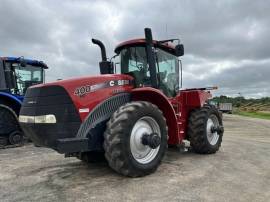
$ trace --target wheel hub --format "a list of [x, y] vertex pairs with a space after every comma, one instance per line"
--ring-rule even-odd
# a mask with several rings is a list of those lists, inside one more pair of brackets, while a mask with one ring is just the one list
[[146, 164], [150, 162], [155, 158], [158, 153], [161, 140], [161, 133], [160, 128], [157, 122], [152, 117], [146, 116], [138, 120], [134, 125], [131, 132], [130, 139], [130, 147], [132, 155], [137, 162], [144, 164]]
[[210, 144], [212, 145], [216, 145], [217, 141], [218, 143], [219, 138], [219, 134], [223, 132], [223, 126], [220, 126], [219, 123], [218, 119], [216, 115], [212, 114], [208, 119], [207, 124], [207, 138]]
[[147, 145], [151, 148], [153, 149], [157, 148], [160, 144], [161, 143], [161, 139], [159, 135], [156, 133], [151, 133], [153, 134], [148, 135], [150, 134], [145, 134], [142, 136], [142, 140], [141, 140], [143, 145]]
[[224, 132], [224, 130], [223, 126], [212, 126], [211, 129], [212, 134], [213, 133], [217, 132], [219, 134], [223, 132]]

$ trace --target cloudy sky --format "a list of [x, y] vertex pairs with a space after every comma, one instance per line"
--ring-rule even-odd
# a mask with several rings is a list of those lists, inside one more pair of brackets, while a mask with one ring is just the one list
[[185, 54], [182, 58], [184, 73], [184, 87], [220, 86], [215, 95], [223, 94], [236, 97], [239, 93], [247, 97], [257, 97], [270, 96], [270, 5], [270, 1], [226, 0], [222, 1], [178, 0], [165, 1], [151, 0], [147, 1], [139, 0], [100, 1], [86, 0], [0, 0], [0, 56], [23, 56], [45, 61], [50, 68], [47, 73], [47, 81], [53, 81], [59, 78], [67, 78], [85, 75], [95, 75], [99, 73], [98, 63], [100, 59], [100, 52], [98, 48], [90, 43], [92, 37], [100, 39], [105, 43], [108, 55], [112, 57], [114, 47], [120, 42], [133, 38], [144, 37], [144, 27], [151, 27], [155, 39], [162, 39], [179, 37], [185, 46]]

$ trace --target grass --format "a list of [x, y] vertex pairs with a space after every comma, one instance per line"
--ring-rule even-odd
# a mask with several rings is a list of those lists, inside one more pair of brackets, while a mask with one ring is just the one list
[[237, 112], [236, 113], [236, 114], [249, 117], [264, 119], [266, 119], [270, 120], [270, 113], [260, 112], [249, 112], [243, 111], [239, 111]]

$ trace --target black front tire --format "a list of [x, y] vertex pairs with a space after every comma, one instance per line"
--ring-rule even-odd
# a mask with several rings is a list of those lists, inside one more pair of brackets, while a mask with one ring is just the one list
[[[110, 119], [107, 124], [107, 128], [104, 134], [104, 144], [105, 156], [111, 168], [117, 172], [123, 175], [131, 177], [138, 177], [147, 175], [153, 173], [157, 168], [160, 164], [163, 157], [167, 149], [167, 128], [166, 121], [158, 107], [148, 102], [139, 101], [128, 103], [121, 107], [114, 113]], [[149, 162], [142, 163], [137, 160], [132, 153], [131, 148], [130, 142], [131, 134], [133, 128], [137, 121], [145, 117], [151, 117], [157, 124], [160, 130], [160, 143], [158, 151], [153, 158], [149, 160]]]
[[190, 144], [192, 148], [196, 153], [205, 154], [209, 154], [216, 153], [219, 149], [221, 145], [223, 134], [223, 130], [216, 133], [219, 135], [217, 137], [218, 139], [212, 143], [211, 142], [207, 136], [207, 123], [210, 117], [216, 117], [217, 122], [218, 120], [218, 125], [223, 129], [222, 117], [220, 113], [216, 107], [212, 105], [206, 105], [202, 107], [203, 108], [193, 110], [190, 114], [188, 126], [188, 137], [190, 141]]

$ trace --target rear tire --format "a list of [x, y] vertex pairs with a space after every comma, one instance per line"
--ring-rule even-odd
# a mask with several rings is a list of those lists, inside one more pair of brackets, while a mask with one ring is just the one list
[[[154, 172], [160, 164], [167, 148], [167, 128], [166, 121], [158, 107], [148, 102], [137, 101], [135, 102], [128, 103], [118, 109], [107, 123], [107, 128], [104, 134], [104, 144], [105, 156], [111, 168], [123, 175], [133, 177], [138, 177], [147, 175]], [[154, 134], [159, 136], [159, 146], [143, 143], [142, 137], [153, 137], [149, 134]]]
[[[206, 105], [201, 108], [193, 111], [192, 111], [189, 118], [188, 131], [188, 135], [192, 149], [197, 153], [204, 154], [209, 154], [216, 153], [221, 145], [223, 134], [223, 127], [222, 118], [218, 110], [215, 106], [210, 105]], [[214, 127], [219, 127], [220, 130], [216, 131], [211, 128], [216, 128]]]

